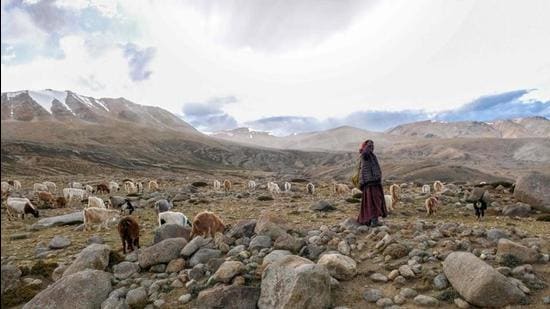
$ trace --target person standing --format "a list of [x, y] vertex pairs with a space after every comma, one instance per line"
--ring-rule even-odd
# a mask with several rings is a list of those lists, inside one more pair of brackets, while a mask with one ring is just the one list
[[376, 156], [374, 153], [374, 142], [371, 140], [367, 140], [363, 142], [359, 151], [361, 155], [360, 180], [360, 188], [362, 192], [361, 209], [357, 220], [359, 224], [375, 227], [381, 225], [378, 220], [379, 217], [386, 217], [388, 212], [387, 212], [382, 184], [382, 174], [380, 166]]

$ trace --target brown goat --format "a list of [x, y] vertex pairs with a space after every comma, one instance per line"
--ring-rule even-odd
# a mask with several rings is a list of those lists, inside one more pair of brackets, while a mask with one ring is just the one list
[[426, 199], [425, 203], [425, 207], [427, 212], [428, 217], [429, 216], [436, 213], [439, 204], [439, 200], [437, 196], [433, 196]]
[[225, 226], [221, 219], [215, 214], [207, 211], [203, 211], [195, 216], [193, 220], [192, 226], [191, 239], [195, 236], [201, 235], [205, 237], [214, 237], [217, 232], [223, 233], [225, 229]]
[[110, 191], [109, 187], [105, 184], [98, 184], [96, 188], [96, 191], [99, 195], [100, 193], [109, 194], [110, 192]]
[[135, 245], [138, 249], [140, 248], [139, 241], [139, 224], [135, 219], [130, 216], [126, 216], [120, 220], [118, 226], [118, 230], [122, 243], [123, 249], [123, 253], [126, 254], [126, 248], [128, 248], [129, 252], [133, 251]]
[[56, 200], [56, 207], [58, 208], [62, 208], [66, 207], [67, 203], [67, 199], [66, 201], [65, 197], [58, 197]]
[[49, 192], [45, 191], [40, 191], [38, 192], [37, 193], [38, 199], [42, 202], [46, 203], [47, 204], [51, 207], [54, 207], [55, 205], [55, 199], [53, 195]]

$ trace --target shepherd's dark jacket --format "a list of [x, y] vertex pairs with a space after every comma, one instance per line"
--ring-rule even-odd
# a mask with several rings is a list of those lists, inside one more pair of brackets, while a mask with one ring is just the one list
[[364, 151], [361, 155], [361, 170], [360, 177], [361, 175], [360, 184], [361, 187], [365, 186], [380, 185], [382, 177], [381, 169], [376, 156], [373, 152]]

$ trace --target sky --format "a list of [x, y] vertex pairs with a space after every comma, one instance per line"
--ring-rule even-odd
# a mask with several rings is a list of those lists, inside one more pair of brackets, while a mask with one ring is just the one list
[[272, 131], [286, 125], [301, 131], [347, 124], [381, 131], [396, 123], [433, 118], [448, 120], [489, 120], [493, 118], [532, 115], [550, 116], [550, 0], [517, 1], [513, 0], [432, 0], [278, 0], [124, 1], [88, 0], [1, 0], [1, 92], [27, 89], [51, 89], [68, 90], [94, 97], [124, 97], [137, 103], [159, 106], [179, 115], [203, 131], [213, 131], [245, 125]]

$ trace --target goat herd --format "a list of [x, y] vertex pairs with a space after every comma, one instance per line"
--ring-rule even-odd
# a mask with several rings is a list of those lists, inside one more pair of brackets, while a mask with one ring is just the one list
[[[128, 197], [110, 196], [105, 200], [93, 194], [102, 194], [107, 195], [120, 191], [121, 187], [114, 181], [93, 186], [75, 182], [69, 182], [68, 187], [61, 190], [62, 196], [56, 197], [57, 187], [54, 182], [48, 181], [34, 184], [32, 188], [32, 196], [26, 197], [21, 194], [22, 188], [21, 184], [17, 179], [1, 183], [2, 201], [6, 203], [8, 220], [12, 220], [17, 215], [25, 216], [29, 214], [39, 218], [39, 211], [31, 200], [51, 207], [60, 208], [75, 202], [87, 201], [87, 205], [83, 210], [83, 216], [84, 230], [90, 230], [92, 225], [97, 225], [98, 231], [103, 227], [108, 228], [118, 222], [118, 229], [123, 245], [123, 251], [132, 251], [135, 247], [139, 247], [139, 224], [131, 215], [135, 208]], [[182, 212], [171, 211], [172, 203], [165, 199], [159, 199], [154, 204], [159, 226], [166, 224], [174, 224], [191, 227], [191, 236], [200, 235], [213, 237], [218, 232], [223, 232], [225, 227], [223, 222], [216, 214], [207, 211], [199, 212], [191, 222]], [[444, 186], [439, 180], [432, 185], [435, 193], [426, 199], [425, 205], [428, 216], [435, 213], [439, 203], [438, 194], [443, 191]], [[400, 199], [400, 185], [392, 184], [389, 188], [390, 194], [385, 196], [385, 200], [388, 211], [392, 212]], [[123, 189], [128, 195], [144, 193], [145, 187], [143, 182], [135, 182], [130, 179], [123, 179], [122, 184]], [[341, 196], [351, 194], [355, 196], [360, 195], [361, 191], [356, 188], [350, 189], [347, 184], [333, 183], [331, 192], [337, 196]], [[277, 183], [269, 181], [264, 188], [274, 196], [291, 190], [292, 185], [289, 181], [284, 183], [284, 192]], [[231, 192], [233, 183], [229, 180], [221, 181], [213, 180], [213, 190]], [[147, 191], [151, 192], [160, 191], [159, 181], [152, 180], [147, 183]], [[311, 182], [306, 184], [304, 191], [311, 195], [315, 195], [315, 185]], [[253, 180], [246, 182], [246, 188], [250, 191], [256, 190], [258, 184]], [[429, 195], [431, 190], [430, 185], [423, 185], [422, 192]], [[127, 209], [130, 216], [121, 217]]]

